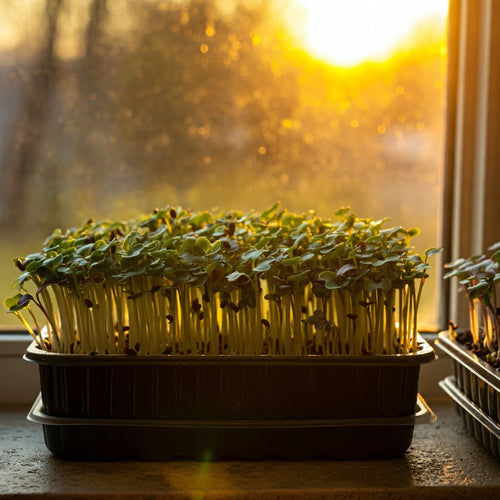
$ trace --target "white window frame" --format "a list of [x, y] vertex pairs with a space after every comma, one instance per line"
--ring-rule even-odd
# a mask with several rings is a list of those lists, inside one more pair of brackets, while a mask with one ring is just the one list
[[32, 340], [31, 336], [20, 329], [8, 328], [0, 328], [0, 408], [5, 405], [25, 405], [33, 403], [39, 390], [39, 386], [38, 367], [34, 364], [26, 362], [23, 358], [24, 352]]

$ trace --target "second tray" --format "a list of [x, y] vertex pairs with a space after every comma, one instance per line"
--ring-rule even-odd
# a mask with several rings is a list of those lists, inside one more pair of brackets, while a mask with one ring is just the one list
[[129, 458], [144, 460], [168, 460], [184, 457], [207, 461], [223, 458], [260, 459], [271, 457], [289, 459], [304, 459], [318, 457], [347, 460], [375, 458], [389, 458], [399, 456], [407, 450], [412, 441], [414, 425], [433, 422], [437, 418], [419, 395], [415, 414], [403, 417], [260, 420], [249, 419], [219, 420], [176, 419], [170, 420], [97, 419], [57, 417], [45, 415], [41, 398], [37, 399], [28, 416], [28, 420], [42, 425], [46, 444], [49, 450], [57, 456], [67, 459], [110, 460]]

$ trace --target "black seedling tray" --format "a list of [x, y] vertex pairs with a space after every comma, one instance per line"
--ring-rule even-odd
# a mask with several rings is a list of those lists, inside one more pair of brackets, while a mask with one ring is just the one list
[[436, 342], [436, 346], [445, 353], [450, 356], [453, 361], [456, 385], [459, 390], [473, 403], [479, 407], [482, 411], [498, 424], [500, 417], [500, 373], [487, 363], [479, 358], [466, 348], [466, 346], [450, 338], [449, 332], [441, 332]]
[[435, 359], [434, 351], [424, 340], [419, 339], [420, 351], [414, 354], [401, 355], [327, 356], [134, 356], [100, 355], [90, 356], [51, 353], [40, 350], [34, 342], [27, 350], [25, 359], [39, 364], [42, 400], [46, 414], [61, 417], [105, 418], [176, 419], [254, 419], [363, 418], [409, 416], [414, 413], [417, 396], [420, 365]]
[[500, 425], [490, 417], [477, 405], [466, 396], [458, 387], [454, 376], [450, 376], [439, 383], [440, 387], [453, 399], [456, 404], [458, 413], [462, 416], [467, 429], [477, 441], [483, 445], [494, 457], [500, 458]]
[[411, 444], [415, 424], [434, 422], [436, 417], [422, 399], [418, 398], [416, 410], [412, 415], [403, 417], [262, 420], [258, 419], [232, 420], [205, 420], [175, 419], [171, 420], [91, 419], [48, 416], [44, 411], [40, 396], [28, 415], [28, 420], [42, 425], [46, 445], [51, 452], [63, 459], [114, 460], [126, 458], [144, 460], [169, 460], [177, 458], [187, 458], [206, 461], [227, 458], [252, 460], [268, 458], [293, 459], [323, 458], [347, 460], [396, 457], [402, 455]]

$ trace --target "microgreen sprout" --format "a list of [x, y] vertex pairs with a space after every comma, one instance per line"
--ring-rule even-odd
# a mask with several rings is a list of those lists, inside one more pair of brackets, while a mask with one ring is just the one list
[[[488, 254], [475, 255], [467, 258], [460, 258], [444, 266], [449, 270], [443, 278], [456, 278], [459, 284], [465, 292], [468, 300], [469, 312], [469, 324], [473, 342], [477, 344], [482, 344], [490, 352], [489, 357], [491, 361], [500, 359], [499, 338], [500, 324], [498, 294], [498, 289], [500, 281], [500, 241], [488, 247]], [[453, 336], [455, 333], [455, 326], [450, 322], [450, 329]]]
[[[408, 244], [419, 231], [400, 227], [385, 228], [386, 221], [360, 218], [344, 208], [335, 213], [335, 221], [319, 219], [313, 211], [300, 215], [291, 213], [276, 204], [263, 212], [193, 212], [177, 207], [166, 207], [134, 222], [97, 222], [90, 220], [80, 228], [54, 232], [44, 243], [42, 251], [15, 261], [21, 273], [15, 284], [19, 292], [5, 301], [8, 311], [17, 315], [42, 349], [66, 353], [200, 355], [328, 355], [405, 354], [417, 352], [417, 314], [429, 266], [428, 259], [440, 249], [430, 249], [420, 256]], [[23, 312], [36, 323], [31, 327]]]

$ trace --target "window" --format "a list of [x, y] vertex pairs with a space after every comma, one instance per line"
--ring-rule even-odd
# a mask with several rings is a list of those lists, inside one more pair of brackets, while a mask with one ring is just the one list
[[[128, 218], [152, 211], [155, 206], [182, 205], [197, 209], [214, 207], [263, 210], [279, 199], [283, 207], [298, 213], [312, 208], [325, 218], [346, 204], [363, 217], [389, 217], [391, 225], [419, 226], [423, 232], [414, 242], [419, 250], [439, 244], [444, 163], [447, 0], [391, 2], [276, 0], [269, 1], [177, 0], [147, 0], [139, 2], [92, 0], [70, 3], [59, 0], [30, 0], [30, 9], [16, 2], [4, 2], [0, 46], [0, 97], [3, 111], [0, 116], [0, 222], [2, 230], [0, 280], [2, 296], [7, 296], [17, 272], [9, 259], [39, 250], [42, 239], [55, 228], [76, 226], [90, 218]], [[438, 318], [436, 276], [428, 286], [420, 320], [423, 327], [437, 328]], [[369, 33], [368, 46], [357, 43], [374, 27], [382, 29]]]
[[[500, 226], [498, 219], [500, 212], [500, 169], [499, 165], [500, 149], [498, 138], [500, 131], [500, 76], [497, 62], [500, 56], [500, 34], [493, 28], [500, 19], [500, 3], [492, 0], [468, 1], [452, 0], [450, 4], [449, 61], [446, 159], [444, 208], [443, 219], [444, 223], [443, 240], [446, 261], [453, 260], [459, 257], [481, 253], [494, 242], [500, 241]], [[442, 290], [444, 307], [442, 325], [450, 318], [460, 325], [468, 325], [468, 315], [464, 296], [457, 293], [457, 283], [444, 282]]]

